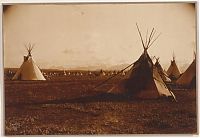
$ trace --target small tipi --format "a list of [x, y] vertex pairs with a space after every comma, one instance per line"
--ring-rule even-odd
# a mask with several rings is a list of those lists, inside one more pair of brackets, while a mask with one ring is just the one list
[[64, 76], [66, 76], [67, 75], [66, 70], [65, 72], [65, 68], [63, 72]]
[[101, 69], [99, 73], [99, 76], [105, 76], [107, 74]]
[[180, 76], [181, 73], [180, 72], [176, 63], [174, 53], [173, 55], [173, 60], [171, 60], [171, 64], [168, 69], [167, 72], [167, 74], [171, 80], [177, 80]]
[[159, 73], [161, 77], [164, 82], [171, 82], [171, 80], [168, 76], [167, 74], [163, 69], [159, 62], [159, 58], [156, 58], [156, 61], [154, 65], [155, 65], [156, 68], [157, 66], [158, 73]]
[[196, 58], [195, 58], [188, 68], [186, 70], [180, 77], [176, 82], [178, 85], [181, 85], [185, 87], [191, 88], [196, 86]]
[[35, 63], [31, 54], [33, 47], [33, 45], [29, 44], [29, 47], [26, 47], [28, 52], [28, 55], [26, 56], [24, 56], [24, 61], [21, 66], [16, 73], [12, 79], [13, 80], [46, 80], [41, 72], [39, 68]]
[[144, 50], [144, 51], [138, 60], [134, 63], [132, 68], [127, 72], [125, 80], [120, 83], [112, 88], [109, 92], [112, 93], [124, 93], [129, 97], [147, 99], [158, 98], [161, 96], [171, 96], [175, 98], [174, 94], [169, 90], [163, 81], [157, 69], [154, 65], [147, 51], [148, 49], [158, 37], [154, 40], [152, 42], [153, 35], [155, 34], [154, 29], [152, 31], [149, 37], [149, 38], [148, 42], [144, 43], [142, 36], [138, 27], [137, 25], [137, 27], [138, 31], [141, 39]]

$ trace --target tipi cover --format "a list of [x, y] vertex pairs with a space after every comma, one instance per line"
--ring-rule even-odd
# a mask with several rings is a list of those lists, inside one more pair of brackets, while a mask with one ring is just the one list
[[46, 80], [38, 67], [35, 63], [32, 57], [31, 52], [33, 47], [29, 47], [28, 49], [27, 47], [28, 53], [28, 55], [26, 56], [24, 56], [24, 61], [21, 66], [16, 73], [12, 79], [13, 80]]
[[161, 77], [164, 82], [171, 82], [171, 80], [168, 76], [167, 74], [163, 69], [159, 62], [159, 58], [156, 59], [155, 67], [157, 67], [157, 69]]
[[173, 60], [171, 61], [171, 65], [169, 67], [167, 71], [167, 75], [168, 75], [170, 79], [175, 80], [179, 78], [181, 73], [180, 72], [175, 61], [175, 59], [173, 55]]
[[190, 85], [194, 85], [196, 84], [192, 84], [196, 82], [196, 59], [194, 59], [192, 63], [190, 65], [186, 70], [180, 77], [176, 82], [177, 84], [182, 85], [188, 87], [192, 86]]
[[147, 52], [144, 52], [140, 57], [134, 64], [134, 65], [128, 72], [126, 76], [126, 79], [119, 84], [113, 87], [109, 92], [112, 93], [125, 93], [129, 96], [134, 97], [146, 99], [158, 98], [161, 96], [173, 96], [174, 98], [174, 95], [167, 87], [163, 81], [157, 69], [153, 64]]

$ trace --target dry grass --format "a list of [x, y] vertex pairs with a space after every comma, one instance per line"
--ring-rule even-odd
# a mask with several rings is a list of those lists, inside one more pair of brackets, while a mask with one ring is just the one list
[[[68, 134], [72, 135], [83, 134], [193, 134], [197, 133], [196, 100], [196, 91], [175, 91], [178, 101], [177, 103], [165, 99], [151, 100], [138, 100], [128, 101], [124, 100], [118, 101], [106, 100], [102, 101], [96, 100], [92, 100], [92, 96], [97, 94], [101, 91], [87, 91], [88, 86], [94, 86], [102, 80], [83, 80], [69, 81], [71, 80], [63, 81], [48, 81], [40, 82], [28, 81], [30, 82], [22, 81], [5, 81], [5, 135], [51, 135]], [[68, 99], [91, 96], [91, 102], [89, 99], [85, 102], [68, 102]], [[110, 88], [117, 80], [113, 80], [100, 90], [103, 91]]]

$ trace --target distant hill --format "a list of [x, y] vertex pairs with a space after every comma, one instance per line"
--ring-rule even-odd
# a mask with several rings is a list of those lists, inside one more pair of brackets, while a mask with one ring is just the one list
[[[53, 66], [49, 68], [45, 69], [41, 69], [44, 71], [46, 70], [51, 71], [69, 70], [78, 71], [89, 71], [87, 70], [94, 71], [98, 71], [102, 69], [103, 70], [109, 70], [107, 71], [114, 70], [121, 70], [127, 67], [130, 64], [120, 64], [118, 65], [111, 65], [113, 66], [108, 65], [104, 65], [90, 66], [75, 67], [73, 68], [66, 68], [62, 66]], [[178, 65], [178, 66], [181, 72], [184, 72], [187, 68], [190, 65], [188, 64], [182, 64]], [[4, 68], [5, 71], [9, 70], [8, 69], [12, 71], [15, 71], [19, 68]], [[169, 64], [164, 64], [163, 66], [165, 70], [167, 70], [169, 66]]]
[[96, 66], [92, 66], [80, 67], [72, 68], [69, 70], [94, 70], [92, 71], [97, 70], [102, 70], [100, 69], [107, 70], [121, 70], [128, 66], [128, 64], [122, 64], [118, 65], [112, 65], [114, 66], [105, 65], [101, 66], [103, 65]]
[[121, 70], [128, 66], [130, 64], [121, 64], [119, 65], [112, 65], [114, 66], [107, 65], [103, 65], [89, 66], [84, 66], [76, 67], [66, 68], [62, 66], [52, 66], [48, 69], [63, 70], [80, 70], [78, 71], [83, 70], [87, 71], [88, 70], [95, 71], [103, 69], [104, 70]]

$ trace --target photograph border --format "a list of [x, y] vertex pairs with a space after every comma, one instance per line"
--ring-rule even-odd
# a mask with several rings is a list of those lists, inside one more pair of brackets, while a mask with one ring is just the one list
[[[92, 1], [86, 0], [76, 0], [78, 1], [72, 0], [23, 0], [4, 0], [0, 2], [0, 11], [1, 15], [0, 16], [0, 23], [1, 21], [0, 28], [1, 32], [0, 33], [0, 51], [1, 55], [0, 62], [0, 93], [1, 93], [0, 97], [0, 102], [1, 106], [0, 107], [1, 117], [0, 122], [1, 136], [5, 136], [5, 96], [4, 91], [5, 93], [4, 70], [4, 49], [3, 42], [4, 44], [3, 33], [3, 6], [6, 5], [28, 4], [56, 4], [62, 5], [63, 4], [111, 4], [115, 3], [117, 4], [121, 4], [136, 3], [134, 4], [141, 3], [195, 3], [196, 13], [196, 52], [197, 50], [196, 55], [197, 60], [196, 65], [196, 72], [197, 76], [196, 81], [196, 104], [197, 110], [196, 108], [197, 114], [197, 134], [136, 134], [116, 135], [119, 136], [135, 136], [133, 137], [138, 136], [147, 137], [151, 136], [162, 137], [171, 136], [169, 137], [176, 136], [195, 136], [199, 135], [199, 108], [200, 110], [199, 103], [199, 88], [198, 84], [200, 84], [199, 77], [199, 58], [200, 60], [199, 53], [199, 1], [197, 0], [196, 1], [192, 0], [177, 0], [173, 1], [165, 0], [141, 0], [143, 1], [137, 0], [125, 0], [127, 1], [119, 0], [108, 0], [110, 1], [104, 0], [90, 0]], [[101, 135], [87, 135], [93, 137], [100, 136], [104, 136], [108, 137], [117, 136], [113, 134], [103, 135], [99, 134]], [[86, 135], [58, 135], [62, 137], [70, 136], [74, 137], [75, 136], [88, 136]], [[57, 135], [45, 135], [48, 136], [59, 136]], [[35, 137], [40, 136], [42, 135], [33, 135]], [[19, 136], [21, 135], [16, 135]]]

